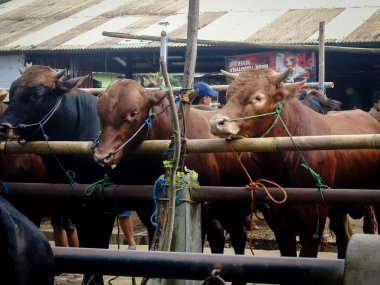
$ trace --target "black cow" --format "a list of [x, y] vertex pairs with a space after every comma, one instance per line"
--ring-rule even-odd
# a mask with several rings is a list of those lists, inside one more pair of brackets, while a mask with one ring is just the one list
[[[76, 88], [87, 77], [80, 77], [67, 80], [62, 79], [64, 71], [57, 72], [52, 67], [33, 65], [25, 69], [20, 77], [13, 82], [10, 88], [10, 101], [9, 106], [0, 120], [0, 136], [7, 139], [43, 140], [50, 141], [86, 141], [95, 139], [100, 127], [96, 108], [97, 102], [97, 97]], [[72, 218], [77, 227], [81, 247], [102, 248], [108, 247], [116, 214], [115, 203], [106, 206], [103, 200], [87, 199], [85, 201], [67, 200], [57, 207], [63, 207]], [[91, 183], [98, 181], [104, 177], [105, 170], [93, 161], [91, 155], [44, 155], [43, 160], [49, 171], [49, 178], [51, 182], [60, 183]], [[109, 174], [113, 182], [127, 184], [137, 180], [132, 171], [138, 171], [139, 167], [132, 160], [127, 160], [133, 167], [129, 165], [121, 165]], [[143, 222], [148, 228], [148, 233], [152, 236], [154, 230], [149, 219], [154, 210], [153, 201], [151, 204], [145, 203], [142, 206], [138, 204], [128, 205], [128, 208], [136, 211]], [[91, 284], [103, 284], [103, 278], [91, 278]]]
[[0, 277], [6, 284], [21, 285], [31, 284], [48, 285], [54, 283], [54, 262], [52, 250], [46, 238], [36, 226], [26, 217], [13, 207], [10, 203], [0, 196]]

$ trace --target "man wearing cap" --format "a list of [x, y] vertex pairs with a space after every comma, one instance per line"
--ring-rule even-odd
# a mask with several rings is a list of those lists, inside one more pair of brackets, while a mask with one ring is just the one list
[[212, 101], [212, 97], [217, 98], [218, 96], [218, 92], [215, 91], [210, 88], [209, 85], [203, 82], [198, 82], [200, 83], [196, 83], [193, 87], [198, 90], [198, 96], [194, 99], [193, 104], [196, 105], [207, 105], [209, 106]]
[[369, 115], [370, 114], [380, 122], [380, 91], [375, 91], [372, 97], [372, 101], [373, 105], [369, 111]]

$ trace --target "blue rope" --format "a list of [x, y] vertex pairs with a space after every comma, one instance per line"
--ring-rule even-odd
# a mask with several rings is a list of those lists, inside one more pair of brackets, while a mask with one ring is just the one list
[[10, 197], [10, 192], [8, 187], [6, 183], [2, 180], [0, 178], [0, 187], [2, 188], [4, 196], [8, 197], [9, 195]]
[[151, 119], [149, 118], [147, 119], [146, 119], [144, 123], [147, 128], [150, 129], [151, 127]]
[[155, 206], [155, 210], [150, 219], [151, 222], [154, 227], [156, 227], [159, 225], [155, 222], [158, 211], [158, 206], [157, 202], [159, 197], [159, 192], [161, 191], [162, 187], [166, 181], [164, 178], [160, 178], [156, 180], [154, 186], [152, 187], [152, 191], [153, 199]]
[[317, 89], [319, 90], [323, 90], [324, 94], [326, 94], [326, 86], [324, 85], [318, 85]]

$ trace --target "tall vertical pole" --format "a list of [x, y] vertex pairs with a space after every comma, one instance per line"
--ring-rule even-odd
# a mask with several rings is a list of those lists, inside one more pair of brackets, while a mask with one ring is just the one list
[[[166, 32], [164, 31], [162, 31], [161, 33], [161, 37], [160, 54], [160, 61], [162, 58], [166, 67], [167, 65], [168, 47], [168, 37]], [[163, 72], [162, 70], [161, 63], [160, 65], [160, 70], [161, 74]]]
[[188, 19], [187, 34], [187, 42], [185, 60], [184, 71], [182, 83], [182, 87], [192, 87], [194, 80], [194, 76], [196, 63], [197, 51], [197, 43], [199, 20], [199, 0], [190, 0], [189, 3]]
[[324, 85], [325, 77], [325, 22], [323, 21], [319, 23], [319, 77], [318, 75], [319, 80], [319, 84], [318, 89], [323, 90], [323, 92], [326, 96], [326, 90]]

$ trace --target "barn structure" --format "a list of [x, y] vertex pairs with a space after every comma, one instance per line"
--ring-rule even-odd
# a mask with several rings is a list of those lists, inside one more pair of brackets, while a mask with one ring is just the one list
[[[27, 62], [48, 65], [58, 68], [67, 68], [71, 77], [89, 73], [94, 80], [88, 82], [88, 87], [107, 86], [113, 77], [121, 74], [128, 76], [144, 73], [154, 73], [159, 71], [159, 42], [102, 36], [102, 32], [115, 32], [136, 35], [160, 36], [161, 31], [166, 31], [169, 37], [168, 68], [169, 73], [182, 73], [186, 47], [183, 43], [170, 42], [170, 38], [186, 38], [187, 26], [188, 0], [139, 1], [135, 0], [88, 0], [76, 1], [40, 0], [1, 1], [0, 10], [0, 87], [8, 87], [19, 74], [17, 70]], [[224, 78], [219, 74], [219, 70], [226, 67], [226, 60], [233, 56], [271, 52], [286, 52], [297, 54], [307, 51], [305, 45], [314, 46], [317, 53], [319, 23], [325, 20], [326, 40], [326, 81], [335, 81], [335, 86], [330, 95], [335, 98], [341, 93], [345, 83], [352, 82], [363, 98], [365, 108], [369, 108], [372, 93], [380, 88], [380, 0], [307, 0], [278, 1], [274, 0], [260, 1], [236, 0], [200, 0], [200, 9], [198, 39], [218, 41], [217, 43], [198, 45], [196, 73], [211, 84], [224, 82]], [[346, 49], [330, 49], [341, 45]], [[317, 55], [313, 60], [317, 63]]]

